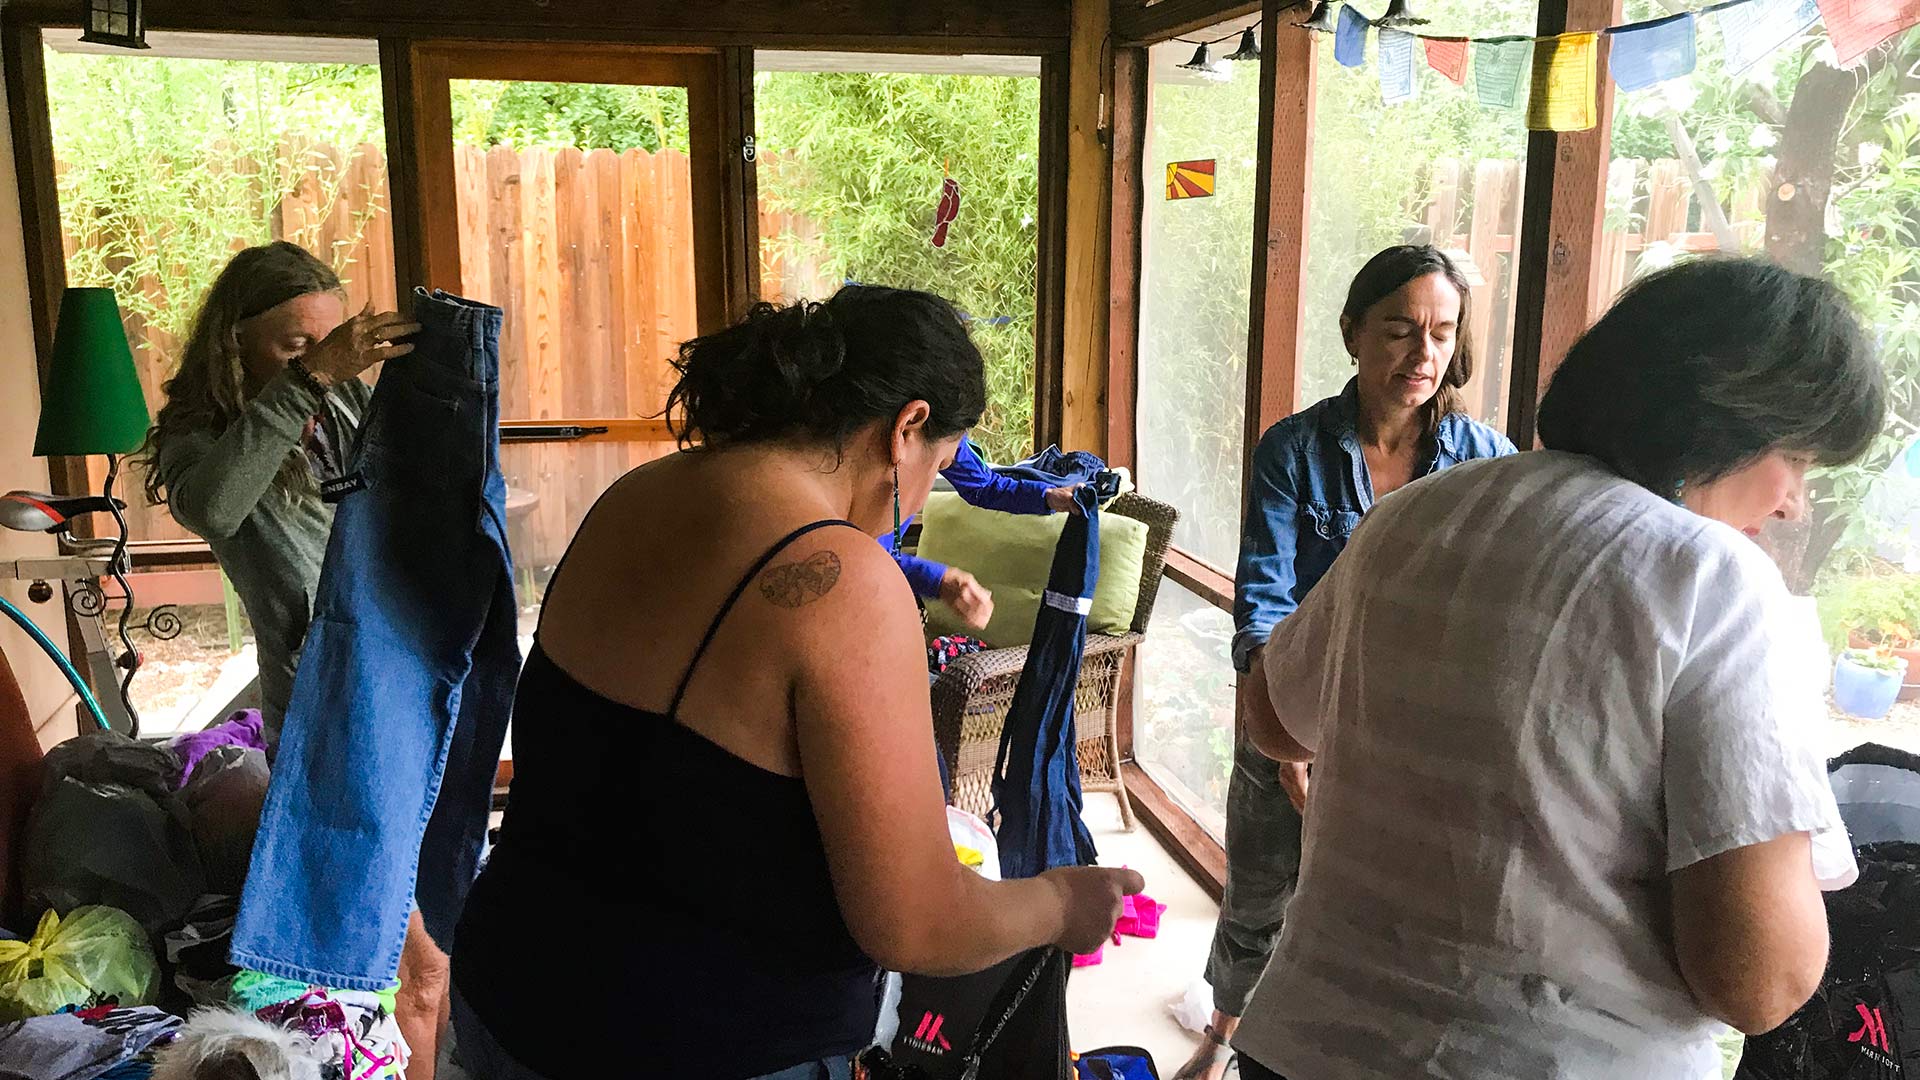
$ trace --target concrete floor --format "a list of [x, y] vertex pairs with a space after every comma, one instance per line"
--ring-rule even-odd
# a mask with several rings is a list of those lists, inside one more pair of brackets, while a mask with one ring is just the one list
[[1176, 1022], [1168, 1007], [1185, 994], [1204, 967], [1218, 911], [1217, 906], [1143, 826], [1123, 832], [1117, 802], [1111, 795], [1089, 794], [1084, 815], [1104, 865], [1132, 867], [1146, 878], [1147, 894], [1168, 905], [1156, 939], [1123, 938], [1120, 947], [1108, 945], [1102, 964], [1076, 969], [1068, 985], [1069, 1027], [1074, 1050], [1081, 1051], [1112, 1045], [1139, 1045], [1152, 1055], [1162, 1077], [1173, 1075], [1199, 1041]]

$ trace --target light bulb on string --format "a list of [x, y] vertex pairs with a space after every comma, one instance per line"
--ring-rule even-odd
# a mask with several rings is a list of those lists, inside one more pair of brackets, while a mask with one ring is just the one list
[[1335, 10], [1339, 0], [1317, 0], [1308, 18], [1297, 26], [1317, 33], [1334, 34], [1338, 28]]
[[1184, 70], [1211, 73], [1212, 68], [1207, 45], [1202, 43], [1196, 49], [1191, 59], [1178, 67]]
[[1261, 55], [1254, 28], [1250, 26], [1243, 31], [1236, 51], [1228, 55], [1225, 59], [1232, 61], [1258, 61]]
[[1428, 24], [1430, 20], [1415, 13], [1412, 9], [1408, 0], [1390, 0], [1388, 7], [1381, 17], [1376, 21], [1376, 25], [1390, 27]]

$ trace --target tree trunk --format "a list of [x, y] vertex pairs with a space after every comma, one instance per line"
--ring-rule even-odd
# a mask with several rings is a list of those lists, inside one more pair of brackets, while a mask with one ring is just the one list
[[[1804, 73], [1797, 84], [1783, 124], [1766, 212], [1765, 252], [1774, 262], [1803, 274], [1816, 275], [1823, 273], [1826, 242], [1825, 220], [1833, 186], [1839, 137], [1849, 107], [1885, 53], [1877, 52], [1868, 66], [1842, 72], [1816, 62]], [[1801, 595], [1809, 593], [1822, 563], [1846, 528], [1844, 513], [1829, 503], [1812, 505], [1806, 518], [1797, 522], [1776, 522], [1766, 532], [1764, 546], [1780, 567], [1791, 592]]]
[[1866, 69], [1840, 71], [1815, 63], [1799, 80], [1782, 129], [1766, 216], [1766, 252], [1776, 263], [1801, 273], [1819, 275], [1824, 267], [1826, 209], [1831, 195], [1840, 131], [1852, 101], [1871, 72]]

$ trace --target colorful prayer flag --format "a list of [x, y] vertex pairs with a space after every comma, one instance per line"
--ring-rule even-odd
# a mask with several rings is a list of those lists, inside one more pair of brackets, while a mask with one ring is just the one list
[[1893, 35], [1920, 22], [1920, 0], [1817, 0], [1839, 64], [1845, 68]]
[[1609, 67], [1612, 77], [1622, 90], [1637, 91], [1690, 74], [1696, 66], [1696, 23], [1693, 13], [1683, 13], [1658, 20], [1631, 25], [1608, 31], [1610, 38]]
[[1414, 98], [1416, 87], [1414, 56], [1414, 37], [1410, 34], [1389, 28], [1379, 30], [1377, 49], [1377, 62], [1383, 102], [1388, 105], [1400, 104]]
[[1215, 194], [1216, 159], [1203, 159], [1168, 163], [1166, 173], [1166, 200], [1175, 200], [1210, 197]]
[[1534, 50], [1534, 41], [1530, 38], [1501, 38], [1473, 42], [1472, 49], [1474, 75], [1478, 100], [1485, 107], [1511, 109], [1518, 106], [1523, 78]]
[[1573, 131], [1590, 129], [1596, 125], [1597, 32], [1577, 32], [1537, 40], [1533, 57], [1531, 90], [1527, 114], [1527, 125], [1530, 130]]
[[1364, 66], [1367, 31], [1372, 24], [1349, 4], [1342, 4], [1335, 41], [1335, 58], [1341, 65], [1351, 68]]
[[1425, 43], [1428, 65], [1446, 78], [1458, 85], [1465, 86], [1468, 64], [1469, 47], [1467, 39], [1445, 39], [1427, 38]]
[[1816, 0], [1747, 0], [1713, 12], [1724, 43], [1724, 63], [1728, 74], [1738, 75], [1767, 57], [1808, 29], [1821, 16]]

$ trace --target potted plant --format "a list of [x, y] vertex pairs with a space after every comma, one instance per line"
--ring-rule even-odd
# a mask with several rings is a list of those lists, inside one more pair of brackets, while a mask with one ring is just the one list
[[[1871, 629], [1855, 628], [1848, 633], [1848, 644], [1851, 649], [1880, 652], [1904, 660], [1910, 678], [1920, 678], [1920, 642], [1916, 641], [1915, 633], [1906, 622], [1888, 620]], [[1920, 699], [1920, 683], [1908, 681], [1904, 682], [1897, 699], [1904, 701]]]
[[[1920, 646], [1913, 628], [1920, 627], [1920, 576], [1881, 569], [1840, 578], [1822, 589], [1818, 600], [1823, 630], [1830, 648], [1868, 650], [1884, 646], [1908, 661], [1909, 678], [1920, 679]], [[1899, 696], [1902, 701], [1920, 699], [1920, 683], [1908, 683]]]
[[1908, 662], [1884, 647], [1871, 649], [1848, 649], [1843, 651], [1836, 662], [1833, 685], [1835, 703], [1846, 713], [1861, 719], [1876, 720], [1884, 718], [1899, 695], [1908, 669]]

